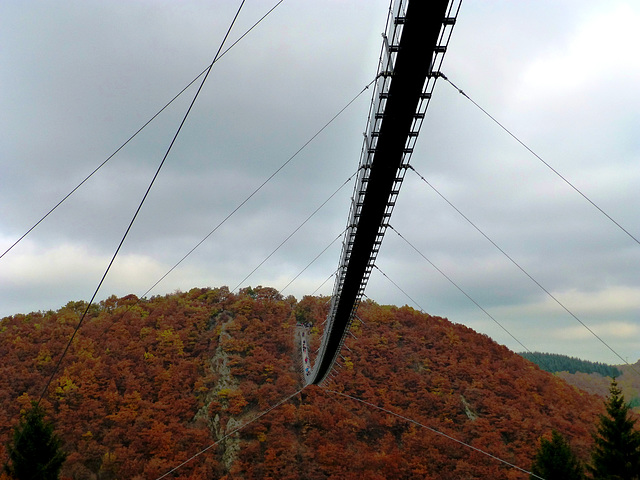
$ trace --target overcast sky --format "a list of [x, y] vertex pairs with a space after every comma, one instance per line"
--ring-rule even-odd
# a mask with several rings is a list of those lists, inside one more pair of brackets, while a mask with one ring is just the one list
[[[238, 8], [240, 1], [7, 1], [0, 4], [0, 250], [7, 248], [209, 64]], [[271, 15], [216, 64], [97, 298], [145, 292], [374, 78], [389, 0], [330, 0], [319, 2], [285, 0]], [[640, 55], [640, 4], [630, 1], [465, 0], [442, 69], [447, 76], [637, 238], [640, 234]], [[640, 358], [640, 247], [442, 79], [438, 81], [412, 161], [413, 166], [532, 276], [630, 363]], [[196, 91], [192, 87], [0, 262], [0, 316], [59, 308], [70, 300], [89, 300]], [[413, 173], [408, 171], [391, 224], [528, 348], [619, 364], [620, 360], [519, 270]], [[147, 296], [206, 286], [236, 286], [357, 169], [371, 96], [369, 89]], [[427, 312], [467, 325], [518, 351], [523, 349], [390, 229], [376, 264]], [[345, 229], [353, 185], [349, 183], [243, 285], [283, 287]], [[300, 298], [315, 291], [336, 270], [341, 246], [339, 240], [284, 292]], [[382, 304], [416, 305], [376, 270], [366, 291], [369, 297]], [[277, 1], [248, 0], [230, 36], [234, 41]], [[317, 293], [330, 295], [334, 282], [330, 279]]]

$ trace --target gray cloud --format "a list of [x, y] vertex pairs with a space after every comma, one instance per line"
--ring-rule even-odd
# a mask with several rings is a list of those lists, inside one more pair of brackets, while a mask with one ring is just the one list
[[[46, 2], [6, 2], [0, 5], [1, 109], [0, 127], [0, 246], [7, 247], [209, 63], [237, 7], [236, 2], [103, 3], [87, 1], [52, 5]], [[318, 4], [285, 1], [268, 19], [216, 64], [99, 297], [144, 292], [295, 152], [374, 77], [388, 1], [337, 0]], [[638, 237], [640, 233], [636, 206], [640, 203], [639, 81], [638, 34], [617, 22], [638, 22], [640, 10], [634, 3], [493, 1], [464, 3], [444, 64], [446, 76], [515, 132], [538, 153]], [[640, 323], [639, 247], [445, 82], [439, 81], [412, 161], [416, 169], [530, 273], [632, 362], [640, 356], [636, 333]], [[57, 308], [68, 300], [89, 298], [169, 143], [194, 91], [194, 86], [47, 220], [0, 262], [0, 315]], [[392, 222], [394, 227], [489, 311], [528, 347], [617, 363], [618, 359], [558, 307], [413, 173], [408, 172]], [[236, 285], [356, 170], [371, 92], [366, 92], [150, 294], [197, 286]], [[390, 230], [378, 258], [378, 266], [428, 311], [468, 325], [515, 349], [521, 348]], [[352, 186], [348, 185], [245, 283], [283, 287], [340, 233], [345, 226]], [[300, 297], [313, 291], [336, 269], [340, 247], [337, 243], [285, 292]], [[412, 303], [375, 270], [366, 294], [380, 303]], [[235, 39], [271, 6], [247, 4], [232, 35]], [[330, 294], [333, 282], [327, 282], [319, 293]]]

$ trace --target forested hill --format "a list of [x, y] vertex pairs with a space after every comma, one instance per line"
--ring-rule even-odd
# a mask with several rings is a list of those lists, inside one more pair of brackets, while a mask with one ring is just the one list
[[552, 373], [565, 371], [572, 374], [579, 372], [589, 374], [596, 373], [602, 376], [611, 377], [616, 377], [620, 376], [622, 372], [617, 367], [598, 362], [593, 362], [569, 356], [558, 354], [535, 352], [521, 352], [520, 355], [532, 362], [537, 364], [541, 368], [546, 371]]
[[[302, 388], [298, 321], [314, 325], [305, 334], [316, 333], [327, 311], [327, 297], [284, 298], [271, 288], [248, 288], [235, 295], [225, 288], [203, 289], [140, 300], [132, 295], [122, 298], [111, 297], [92, 308], [42, 403], [55, 422], [69, 456], [63, 468], [64, 478], [78, 480], [155, 479], [214, 442], [224, 439], [170, 476], [175, 479], [405, 479], [514, 479], [528, 476], [489, 457], [410, 422], [319, 387], [308, 387], [240, 432], [223, 439], [224, 435]], [[405, 307], [382, 306], [368, 300], [360, 305], [359, 316], [364, 323], [355, 323], [331, 389], [390, 410], [524, 468], [529, 468], [539, 439], [553, 428], [562, 433], [582, 459], [586, 461], [597, 416], [602, 410], [602, 400], [578, 390], [502, 346], [464, 326]], [[86, 305], [82, 302], [71, 302], [59, 310], [11, 316], [0, 322], [0, 463], [6, 460], [5, 444], [22, 408], [38, 397]], [[317, 334], [310, 339], [313, 348], [317, 343]]]
[[520, 353], [520, 355], [535, 363], [544, 370], [554, 374], [568, 383], [590, 393], [598, 395], [604, 398], [608, 395], [611, 379], [615, 378], [626, 400], [636, 413], [640, 414], [640, 379], [637, 373], [640, 369], [640, 360], [635, 365], [622, 365], [614, 366], [596, 362], [592, 362], [562, 355], [536, 352], [532, 353]]

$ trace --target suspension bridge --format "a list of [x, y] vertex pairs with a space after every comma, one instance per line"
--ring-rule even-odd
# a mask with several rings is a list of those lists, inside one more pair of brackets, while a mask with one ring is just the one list
[[[373, 268], [400, 190], [437, 78], [442, 76], [440, 70], [460, 6], [460, 0], [438, 0], [427, 2], [396, 0], [388, 17], [363, 146], [336, 278], [330, 307], [318, 354], [306, 380], [306, 384], [322, 384], [330, 376], [353, 321]], [[306, 340], [300, 343], [302, 349], [309, 349]]]
[[329, 311], [319, 351], [312, 369], [307, 376], [307, 384], [320, 384], [326, 380], [336, 362], [355, 316], [381, 245], [434, 88], [460, 6], [460, 0], [414, 1], [396, 0], [388, 16], [369, 116], [341, 254]]

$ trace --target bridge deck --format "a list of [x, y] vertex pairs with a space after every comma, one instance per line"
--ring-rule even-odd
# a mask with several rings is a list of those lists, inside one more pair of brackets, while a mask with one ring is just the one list
[[397, 1], [387, 27], [368, 127], [350, 214], [349, 225], [345, 238], [339, 272], [320, 350], [307, 382], [317, 384], [323, 382], [333, 367], [363, 294], [389, 220], [433, 87], [437, 71], [441, 63], [457, 12], [452, 15], [454, 0], [409, 1]]

